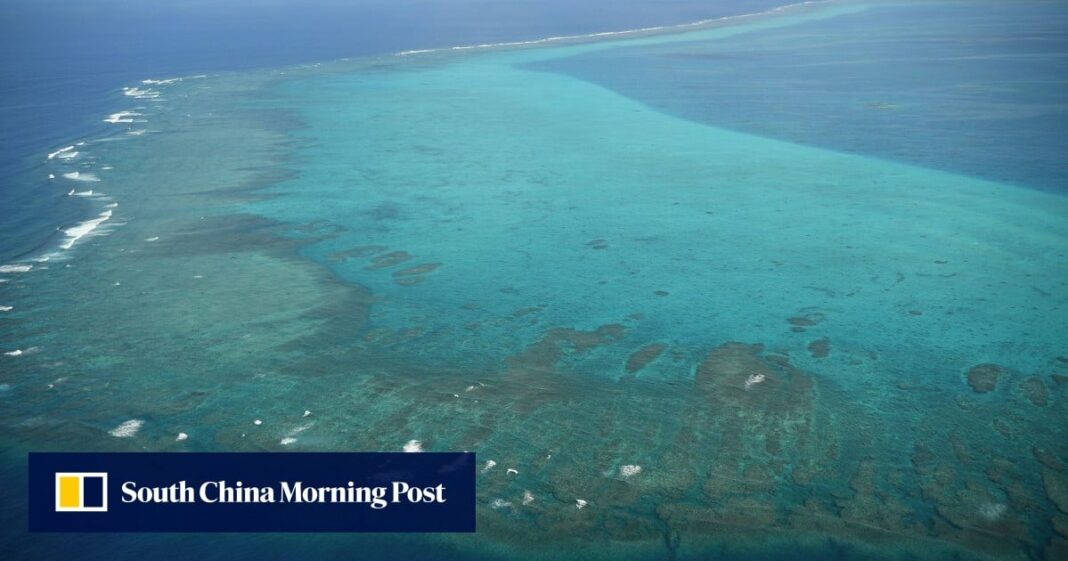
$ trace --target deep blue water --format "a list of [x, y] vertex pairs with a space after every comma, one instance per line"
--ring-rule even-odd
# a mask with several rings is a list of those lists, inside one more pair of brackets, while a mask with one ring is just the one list
[[0, 260], [5, 261], [40, 248], [59, 227], [76, 221], [88, 212], [83, 202], [41, 194], [46, 177], [39, 167], [48, 148], [101, 132], [100, 117], [116, 110], [118, 88], [146, 79], [295, 64], [459, 44], [508, 41], [678, 23], [733, 14], [754, 12], [787, 3], [783, 0], [674, 0], [650, 3], [639, 0], [607, 0], [516, 2], [497, 0], [302, 1], [258, 0], [171, 2], [164, 3], [141, 0], [1, 0], [0, 11], [0, 208], [6, 209], [0, 217]]
[[889, 6], [767, 34], [749, 34], [730, 42], [662, 45], [654, 49], [618, 49], [560, 60], [541, 66], [604, 85], [665, 112], [712, 125], [848, 153], [862, 154], [1049, 191], [1068, 192], [1068, 83], [1068, 9], [1053, 9], [1054, 3], [965, 2], [917, 4], [911, 11]]

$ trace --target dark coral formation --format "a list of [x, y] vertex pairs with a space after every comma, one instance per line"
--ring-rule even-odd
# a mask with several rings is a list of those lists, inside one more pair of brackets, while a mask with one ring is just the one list
[[426, 278], [425, 274], [431, 273], [442, 265], [441, 263], [427, 263], [415, 266], [396, 271], [392, 274], [395, 282], [403, 286], [412, 286], [424, 282]]
[[359, 258], [368, 257], [382, 252], [389, 248], [385, 246], [375, 245], [367, 245], [363, 246], [359, 246], [349, 249], [333, 253], [328, 257], [332, 261], [343, 261], [354, 258]]
[[662, 343], [651, 343], [641, 348], [630, 355], [626, 361], [625, 369], [628, 374], [633, 374], [643, 369], [650, 363], [660, 356], [667, 348], [667, 345]]
[[553, 328], [540, 340], [529, 347], [522, 353], [509, 360], [509, 364], [513, 367], [530, 367], [551, 368], [562, 360], [567, 354], [582, 354], [598, 346], [613, 342], [621, 338], [625, 332], [625, 327], [619, 324], [603, 325], [594, 331], [584, 331], [568, 328]]
[[828, 338], [824, 337], [811, 342], [807, 347], [811, 355], [815, 358], [824, 358], [828, 356], [830, 351], [830, 341]]
[[996, 387], [999, 377], [1004, 369], [995, 364], [983, 364], [972, 367], [967, 373], [967, 382], [976, 393], [987, 393], [993, 391]]
[[1068, 473], [1052, 469], [1047, 467], [1042, 470], [1042, 478], [1046, 493], [1049, 498], [1057, 507], [1062, 513], [1068, 513]]
[[787, 322], [791, 325], [791, 331], [797, 333], [803, 333], [809, 328], [816, 326], [824, 320], [824, 316], [821, 312], [803, 310], [801, 314], [787, 318]]
[[398, 284], [404, 286], [412, 286], [423, 283], [427, 278], [423, 276], [405, 276], [403, 277], [398, 277], [393, 280]]
[[823, 319], [822, 314], [811, 313], [799, 316], [794, 316], [787, 319], [788, 323], [794, 326], [803, 327], [810, 327], [818, 325]]
[[404, 251], [394, 251], [388, 253], [376, 256], [372, 261], [371, 265], [366, 268], [371, 270], [375, 270], [393, 266], [411, 259], [411, 255]]
[[1049, 392], [1041, 378], [1037, 376], [1032, 376], [1021, 383], [1020, 388], [1023, 393], [1031, 403], [1042, 408], [1048, 404], [1049, 396]]
[[[388, 448], [419, 437], [429, 449], [478, 449], [480, 463], [493, 459], [497, 466], [478, 476], [479, 529], [489, 536], [534, 549], [545, 543], [625, 544], [649, 550], [651, 558], [690, 548], [703, 541], [750, 539], [757, 544], [772, 533], [790, 544], [816, 535], [854, 546], [909, 548], [916, 557], [1037, 559], [1060, 552], [1068, 541], [1060, 532], [1068, 521], [1066, 483], [1068, 448], [1036, 429], [1032, 396], [1039, 396], [1039, 384], [995, 364], [974, 367], [980, 387], [1005, 387], [996, 401], [968, 393], [903, 409], [900, 402], [930, 398], [922, 380], [879, 381], [871, 385], [840, 385], [827, 373], [840, 366], [826, 361], [819, 372], [806, 372], [793, 363], [788, 349], [741, 342], [726, 342], [708, 350], [694, 362], [694, 349], [652, 340], [635, 345], [624, 324], [607, 324], [592, 330], [557, 327], [544, 329], [535, 341], [477, 378], [466, 368], [395, 372], [375, 378], [373, 393], [396, 410], [379, 416], [373, 431], [361, 431], [362, 447]], [[368, 349], [377, 354], [398, 341], [423, 342], [431, 331], [412, 328], [410, 333], [386, 330], [367, 331]], [[666, 357], [674, 364], [693, 364], [693, 377], [634, 376]], [[478, 318], [482, 326], [497, 321], [529, 325], [546, 307], [527, 304], [496, 318]], [[1047, 412], [1062, 406], [1063, 390], [1040, 380]], [[873, 410], [892, 410], [893, 425], [883, 424]], [[621, 362], [627, 375], [618, 380], [611, 367]], [[831, 348], [809, 347], [814, 356]]]
[[395, 277], [418, 275], [432, 272], [441, 266], [441, 263], [427, 263], [396, 271], [392, 274]]

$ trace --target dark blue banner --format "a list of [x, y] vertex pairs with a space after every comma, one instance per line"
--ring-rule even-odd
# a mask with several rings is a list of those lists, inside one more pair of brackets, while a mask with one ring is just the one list
[[475, 532], [475, 456], [470, 453], [30, 453], [29, 458], [29, 530], [40, 532]]

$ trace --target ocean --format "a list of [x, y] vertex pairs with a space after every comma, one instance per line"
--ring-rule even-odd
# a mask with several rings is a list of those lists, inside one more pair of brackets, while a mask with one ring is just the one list
[[[152, 6], [136, 3], [4, 3], [0, 284], [0, 428], [4, 549], [19, 558], [138, 558], [178, 549], [203, 558], [375, 558], [480, 559], [1061, 559], [1068, 551], [1068, 441], [1066, 437], [1068, 226], [1068, 7], [1058, 2], [856, 0], [778, 6], [782, 2], [678, 3], [341, 3]], [[30, 450], [289, 451], [472, 450], [479, 454], [478, 533], [470, 536], [248, 535], [32, 535], [25, 532], [25, 453]]]

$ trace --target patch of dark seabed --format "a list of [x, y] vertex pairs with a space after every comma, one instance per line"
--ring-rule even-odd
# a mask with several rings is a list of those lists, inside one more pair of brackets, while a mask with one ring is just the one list
[[[561, 548], [580, 558], [634, 545], [633, 557], [785, 559], [809, 554], [825, 558], [1027, 558], [1034, 551], [1059, 547], [1059, 537], [1044, 538], [1043, 528], [1063, 521], [1055, 502], [1062, 500], [1063, 450], [1042, 453], [1051, 467], [1041, 467], [1029, 451], [1011, 457], [1004, 443], [986, 443], [993, 423], [1004, 423], [1009, 431], [1029, 430], [1029, 421], [1010, 412], [1025, 400], [983, 411], [969, 398], [940, 413], [921, 412], [915, 439], [879, 422], [859, 403], [829, 382], [796, 368], [786, 354], [766, 351], [762, 345], [727, 342], [709, 351], [688, 383], [661, 384], [630, 380], [621, 383], [588, 374], [581, 358], [596, 347], [622, 348], [619, 327], [609, 325], [590, 331], [555, 328], [496, 373], [450, 369], [386, 371], [395, 361], [376, 356], [381, 372], [364, 378], [344, 398], [366, 402], [367, 431], [359, 436], [358, 445], [387, 449], [415, 439], [428, 449], [471, 449], [479, 452], [479, 549], [505, 547], [510, 557], [531, 558], [561, 555]], [[446, 539], [470, 544], [470, 537]]]

